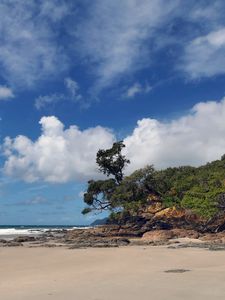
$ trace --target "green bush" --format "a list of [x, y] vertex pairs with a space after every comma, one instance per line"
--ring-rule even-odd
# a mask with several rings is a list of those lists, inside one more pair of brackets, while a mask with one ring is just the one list
[[183, 208], [190, 209], [195, 213], [205, 219], [209, 219], [215, 216], [218, 212], [217, 204], [209, 195], [199, 194], [193, 194], [187, 193], [183, 198], [181, 202], [181, 205]]
[[212, 162], [200, 167], [195, 167], [185, 166], [174, 168], [168, 168], [164, 170], [155, 170], [153, 166], [147, 166], [143, 169], [137, 170], [129, 176], [122, 177], [120, 181], [110, 178], [105, 180], [89, 181], [89, 185], [87, 191], [84, 196], [84, 201], [91, 209], [85, 209], [83, 213], [87, 213], [93, 210], [101, 210], [106, 209], [110, 210], [112, 219], [120, 219], [137, 216], [144, 210], [146, 206], [150, 205], [149, 194], [161, 200], [166, 208], [174, 206], [191, 210], [206, 220], [211, 218], [218, 213], [225, 213], [225, 154], [222, 159]]

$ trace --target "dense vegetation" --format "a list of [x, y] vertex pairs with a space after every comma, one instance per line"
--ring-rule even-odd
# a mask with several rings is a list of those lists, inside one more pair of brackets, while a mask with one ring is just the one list
[[88, 205], [83, 211], [84, 214], [94, 210], [101, 210], [108, 209], [111, 213], [111, 218], [137, 215], [148, 203], [148, 195], [155, 195], [160, 198], [163, 204], [167, 207], [175, 206], [184, 208], [192, 211], [205, 219], [210, 219], [225, 209], [225, 155], [219, 160], [212, 162], [200, 167], [194, 167], [186, 166], [175, 168], [168, 168], [164, 170], [155, 170], [153, 166], [148, 166], [135, 172], [129, 176], [124, 177], [123, 172], [124, 167], [130, 162], [120, 153], [124, 146], [122, 142], [114, 143], [113, 148], [106, 150], [100, 150], [97, 154], [97, 161], [100, 171], [110, 177], [105, 180], [100, 180], [96, 181], [92, 180], [88, 182], [88, 189], [84, 196], [84, 202]]

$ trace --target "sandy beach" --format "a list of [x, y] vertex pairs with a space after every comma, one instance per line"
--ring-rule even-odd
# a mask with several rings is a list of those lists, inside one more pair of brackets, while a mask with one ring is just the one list
[[[164, 300], [189, 299], [195, 300], [224, 299], [225, 293], [225, 251], [211, 251], [204, 249], [189, 248], [185, 249], [170, 249], [159, 247], [127, 247], [103, 249], [86, 249], [72, 250], [61, 248], [0, 248], [0, 297], [4, 300], [43, 300], [47, 299], [64, 300], [74, 299], [85, 300], [113, 300], [117, 299], [130, 300], [139, 299], [143, 300], [156, 299]], [[177, 273], [175, 269], [187, 271], [182, 273]]]

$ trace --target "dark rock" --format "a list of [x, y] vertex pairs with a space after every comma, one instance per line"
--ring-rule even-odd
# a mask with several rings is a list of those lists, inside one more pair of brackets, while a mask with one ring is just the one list
[[0, 239], [0, 243], [4, 244], [8, 242], [6, 241], [8, 240]]
[[5, 247], [18, 247], [23, 246], [23, 244], [18, 242], [17, 242], [12, 241], [8, 242], [2, 245]]
[[14, 238], [13, 241], [14, 242], [20, 243], [25, 242], [29, 242], [36, 241], [36, 238], [33, 236], [21, 236]]

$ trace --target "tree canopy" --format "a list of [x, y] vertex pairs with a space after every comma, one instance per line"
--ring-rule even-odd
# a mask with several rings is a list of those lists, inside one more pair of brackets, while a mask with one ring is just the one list
[[98, 150], [96, 162], [99, 166], [99, 170], [109, 177], [105, 180], [89, 181], [87, 191], [84, 195], [84, 201], [87, 205], [83, 213], [108, 209], [114, 216], [123, 214], [128, 215], [132, 215], [136, 214], [148, 204], [148, 195], [157, 195], [161, 200], [165, 207], [170, 207], [175, 206], [184, 208], [194, 212], [205, 219], [209, 219], [220, 213], [225, 211], [225, 154], [219, 160], [212, 162], [200, 167], [185, 166], [173, 168], [168, 168], [164, 170], [155, 170], [153, 166], [146, 166], [145, 168], [137, 170], [129, 176], [124, 176], [123, 172], [125, 167], [130, 161], [120, 153], [124, 147], [123, 141], [113, 144], [112, 149], [102, 150]]
[[110, 176], [111, 178], [104, 180], [89, 180], [88, 185], [87, 191], [84, 195], [84, 202], [89, 206], [82, 211], [83, 215], [94, 210], [96, 211], [100, 210], [101, 211], [107, 209], [111, 210], [116, 207], [118, 203], [112, 199], [113, 194], [116, 188], [120, 185], [123, 180], [124, 175], [123, 172], [126, 165], [131, 162], [121, 153], [124, 146], [123, 141], [120, 141], [113, 144], [111, 148], [105, 150], [101, 149], [97, 152], [96, 161], [100, 171], [108, 177]]
[[122, 155], [121, 153], [122, 149], [126, 146], [123, 144], [123, 140], [118, 142], [114, 143], [112, 147], [110, 149], [104, 150], [100, 149], [97, 153], [96, 162], [99, 166], [99, 170], [108, 176], [112, 175], [115, 179], [118, 184], [123, 180], [123, 175], [124, 177], [123, 171], [125, 166], [131, 162]]

